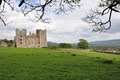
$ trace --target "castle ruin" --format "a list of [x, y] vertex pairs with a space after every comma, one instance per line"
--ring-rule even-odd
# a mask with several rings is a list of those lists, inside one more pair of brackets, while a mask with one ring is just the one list
[[28, 36], [27, 33], [26, 29], [21, 29], [23, 30], [16, 29], [15, 43], [15, 46], [19, 48], [36, 48], [47, 47], [47, 38], [46, 34], [47, 36], [46, 32], [46, 28], [45, 30], [37, 29], [36, 30], [36, 34], [34, 33], [31, 34], [30, 32]]

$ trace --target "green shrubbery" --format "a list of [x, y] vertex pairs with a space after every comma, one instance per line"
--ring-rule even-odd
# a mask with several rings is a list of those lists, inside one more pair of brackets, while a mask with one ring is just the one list
[[58, 49], [58, 47], [54, 46], [48, 46], [48, 48], [53, 49]]
[[69, 43], [60, 43], [59, 46], [59, 48], [72, 48], [72, 45]]
[[113, 60], [103, 60], [102, 62], [106, 64], [112, 64], [113, 62]]
[[72, 54], [72, 56], [76, 56], [76, 54]]
[[7, 44], [7, 47], [13, 47], [14, 45], [14, 40], [10, 40], [4, 39], [2, 40], [0, 40], [0, 45], [3, 41], [4, 42]]

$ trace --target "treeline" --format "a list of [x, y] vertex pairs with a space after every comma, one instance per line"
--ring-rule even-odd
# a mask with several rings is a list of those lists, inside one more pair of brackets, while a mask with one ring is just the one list
[[3, 47], [13, 47], [14, 45], [14, 40], [1, 39], [0, 42], [0, 46]]
[[83, 39], [80, 39], [78, 43], [74, 44], [70, 43], [55, 43], [49, 42], [48, 45], [49, 48], [54, 48], [52, 49], [57, 48], [75, 48], [88, 49], [89, 48], [89, 44], [87, 40]]
[[72, 45], [69, 43], [60, 43], [59, 46], [59, 48], [72, 48]]
[[[88, 41], [84, 39], [80, 39], [78, 43], [74, 44], [70, 43], [58, 43], [48, 42], [48, 48], [56, 49], [57, 48], [75, 48], [88, 49], [89, 47]], [[11, 40], [3, 39], [1, 40], [0, 41], [0, 46], [3, 47], [14, 47], [15, 45], [14, 44], [14, 40]]]

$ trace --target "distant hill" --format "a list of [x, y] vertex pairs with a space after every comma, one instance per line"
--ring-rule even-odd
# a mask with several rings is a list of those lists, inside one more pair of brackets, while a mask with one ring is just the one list
[[90, 47], [109, 47], [107, 48], [111, 47], [110, 48], [113, 47], [114, 48], [115, 47], [119, 48], [117, 47], [120, 47], [120, 39], [113, 39], [115, 40], [111, 40], [99, 41], [90, 42], [89, 45], [90, 43]]
[[[113, 39], [115, 40], [111, 40], [99, 41], [89, 42], [89, 46], [92, 48], [120, 48], [120, 39]], [[52, 42], [48, 42], [48, 46], [53, 46], [58, 47], [59, 43]], [[75, 48], [77, 47], [77, 43], [71, 43], [74, 49]]]
[[47, 43], [49, 47], [50, 46], [58, 47], [59, 44], [57, 43], [48, 41]]
[[[59, 46], [59, 43], [56, 43], [54, 42], [49, 41], [47, 42], [48, 46], [52, 46], [57, 47]], [[73, 48], [76, 48], [77, 47], [77, 43], [69, 43], [71, 44]]]

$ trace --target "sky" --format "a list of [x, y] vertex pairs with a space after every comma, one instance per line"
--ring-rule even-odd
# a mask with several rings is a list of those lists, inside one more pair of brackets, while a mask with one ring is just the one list
[[[29, 32], [35, 33], [35, 30], [38, 29], [46, 29], [47, 31], [47, 40], [53, 42], [62, 43], [66, 42], [67, 43], [78, 43], [79, 39], [85, 39], [89, 41], [89, 42], [96, 41], [107, 40], [116, 39], [120, 39], [120, 26], [119, 28], [120, 22], [120, 14], [118, 13], [113, 13], [112, 20], [112, 25], [111, 29], [105, 32], [100, 33], [98, 32], [92, 32], [92, 30], [93, 28], [87, 23], [81, 20], [88, 14], [90, 9], [92, 8], [93, 10], [97, 5], [99, 0], [82, 0], [80, 4], [81, 4], [80, 8], [78, 8], [72, 12], [68, 12], [68, 15], [63, 14], [61, 15], [56, 14], [52, 13], [49, 14], [50, 19], [51, 17], [51, 22], [49, 24], [40, 22], [36, 23], [35, 23], [31, 21], [29, 16], [27, 16], [25, 17], [22, 13], [14, 11], [12, 11], [9, 9], [7, 9], [7, 13], [5, 14], [7, 25], [8, 26], [4, 26], [2, 22], [0, 22], [0, 39], [14, 39], [15, 34], [15, 30], [16, 28], [23, 29], [23, 28], [28, 30], [26, 31]], [[31, 13], [30, 16], [35, 14]]]

